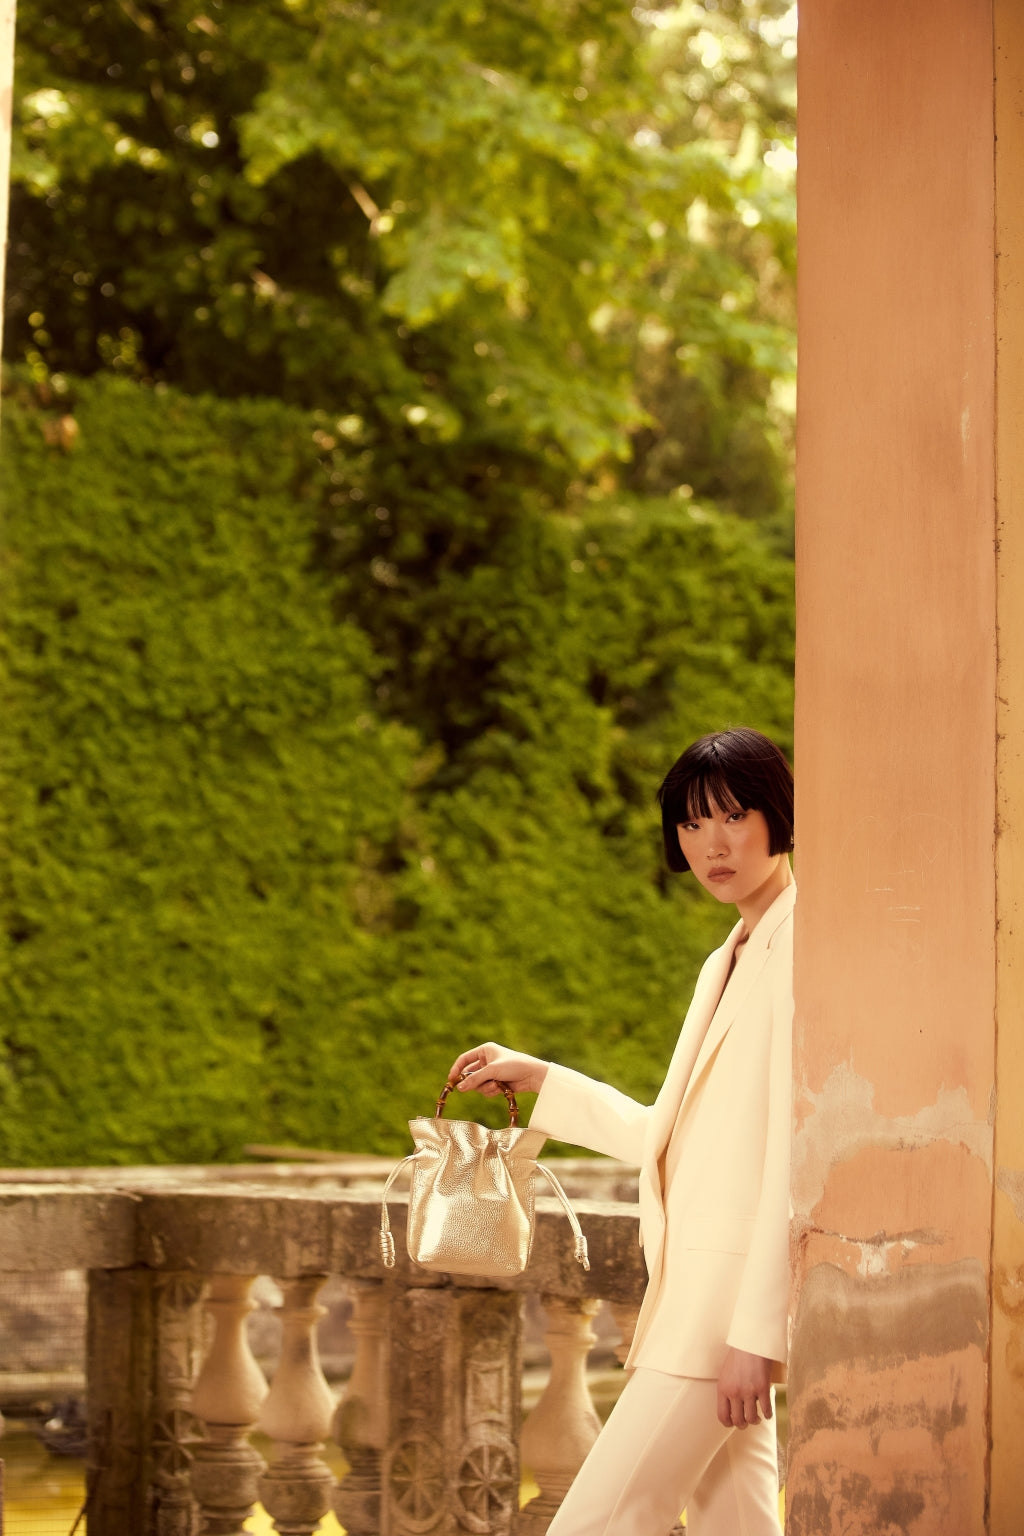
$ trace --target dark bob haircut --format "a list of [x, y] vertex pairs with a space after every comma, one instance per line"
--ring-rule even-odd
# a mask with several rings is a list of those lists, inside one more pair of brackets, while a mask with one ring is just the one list
[[782, 752], [771, 740], [752, 728], [738, 727], [704, 736], [690, 746], [673, 765], [656, 794], [661, 807], [664, 844], [669, 868], [677, 873], [687, 871], [690, 867], [680, 848], [677, 826], [695, 818], [709, 818], [714, 808], [761, 811], [768, 824], [770, 854], [788, 853], [793, 844], [794, 808], [793, 774]]

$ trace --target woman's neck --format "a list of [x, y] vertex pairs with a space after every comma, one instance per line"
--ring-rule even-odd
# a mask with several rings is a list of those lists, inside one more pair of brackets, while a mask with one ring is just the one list
[[788, 855], [782, 854], [775, 870], [768, 880], [757, 890], [737, 904], [737, 911], [744, 925], [744, 932], [740, 939], [741, 945], [748, 938], [764, 914], [783, 891], [795, 882]]

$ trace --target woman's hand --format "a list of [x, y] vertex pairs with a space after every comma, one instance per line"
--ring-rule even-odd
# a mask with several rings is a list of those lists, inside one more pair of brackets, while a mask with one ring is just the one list
[[477, 1091], [491, 1097], [503, 1092], [503, 1085], [511, 1088], [513, 1092], [538, 1092], [547, 1074], [548, 1063], [532, 1056], [513, 1051], [493, 1042], [488, 1042], [459, 1055], [448, 1074], [448, 1081], [457, 1081], [459, 1091]]
[[771, 1389], [772, 1362], [768, 1359], [730, 1347], [718, 1379], [717, 1405], [719, 1422], [724, 1426], [741, 1429], [758, 1422], [760, 1418], [771, 1419], [773, 1411]]

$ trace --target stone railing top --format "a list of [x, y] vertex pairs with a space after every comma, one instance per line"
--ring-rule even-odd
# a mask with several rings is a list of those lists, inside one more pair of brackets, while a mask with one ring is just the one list
[[[134, 1169], [78, 1170], [78, 1179], [7, 1176], [0, 1181], [0, 1271], [17, 1272], [81, 1268], [116, 1269], [139, 1266], [157, 1270], [293, 1276], [321, 1273], [431, 1287], [447, 1285], [448, 1279], [413, 1266], [404, 1253], [405, 1193], [388, 1198], [399, 1257], [394, 1271], [384, 1270], [378, 1252], [379, 1188], [327, 1188], [318, 1180], [293, 1184], [261, 1167], [235, 1179], [236, 1170], [218, 1170], [165, 1169], [146, 1169], [137, 1181]], [[636, 1295], [644, 1280], [635, 1203], [573, 1198], [590, 1247], [591, 1271], [585, 1274], [574, 1261], [570, 1228], [556, 1201], [540, 1197], [534, 1251], [528, 1271], [498, 1288], [628, 1300]], [[456, 1284], [469, 1287], [492, 1284], [460, 1277]]]
[[0, 1184], [0, 1270], [7, 1272], [30, 1272], [88, 1268], [123, 1268], [135, 1264], [139, 1197], [130, 1192], [42, 1182]]
[[[307, 1160], [253, 1162], [240, 1164], [99, 1166], [59, 1168], [0, 1169], [0, 1192], [6, 1185], [53, 1185], [143, 1191], [201, 1185], [216, 1186], [244, 1184], [270, 1188], [288, 1187], [333, 1189], [381, 1187], [398, 1159], [382, 1155], [318, 1153]], [[636, 1198], [638, 1166], [596, 1156], [543, 1159], [555, 1168], [564, 1187], [575, 1198], [630, 1201]]]

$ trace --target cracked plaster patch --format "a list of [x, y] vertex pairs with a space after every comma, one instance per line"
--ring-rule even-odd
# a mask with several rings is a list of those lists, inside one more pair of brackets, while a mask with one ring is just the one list
[[[791, 1195], [797, 1215], [808, 1215], [822, 1198], [831, 1168], [847, 1160], [865, 1146], [915, 1149], [941, 1139], [964, 1147], [991, 1171], [993, 1151], [993, 1127], [974, 1118], [965, 1087], [940, 1090], [935, 1103], [921, 1108], [914, 1115], [887, 1117], [874, 1112], [874, 1085], [843, 1062], [830, 1073], [820, 1093], [813, 1093], [804, 1085], [799, 1092], [812, 1106], [795, 1137]], [[1022, 1174], [1016, 1196], [1009, 1191], [1020, 1216], [1024, 1210], [1024, 1178]]]

